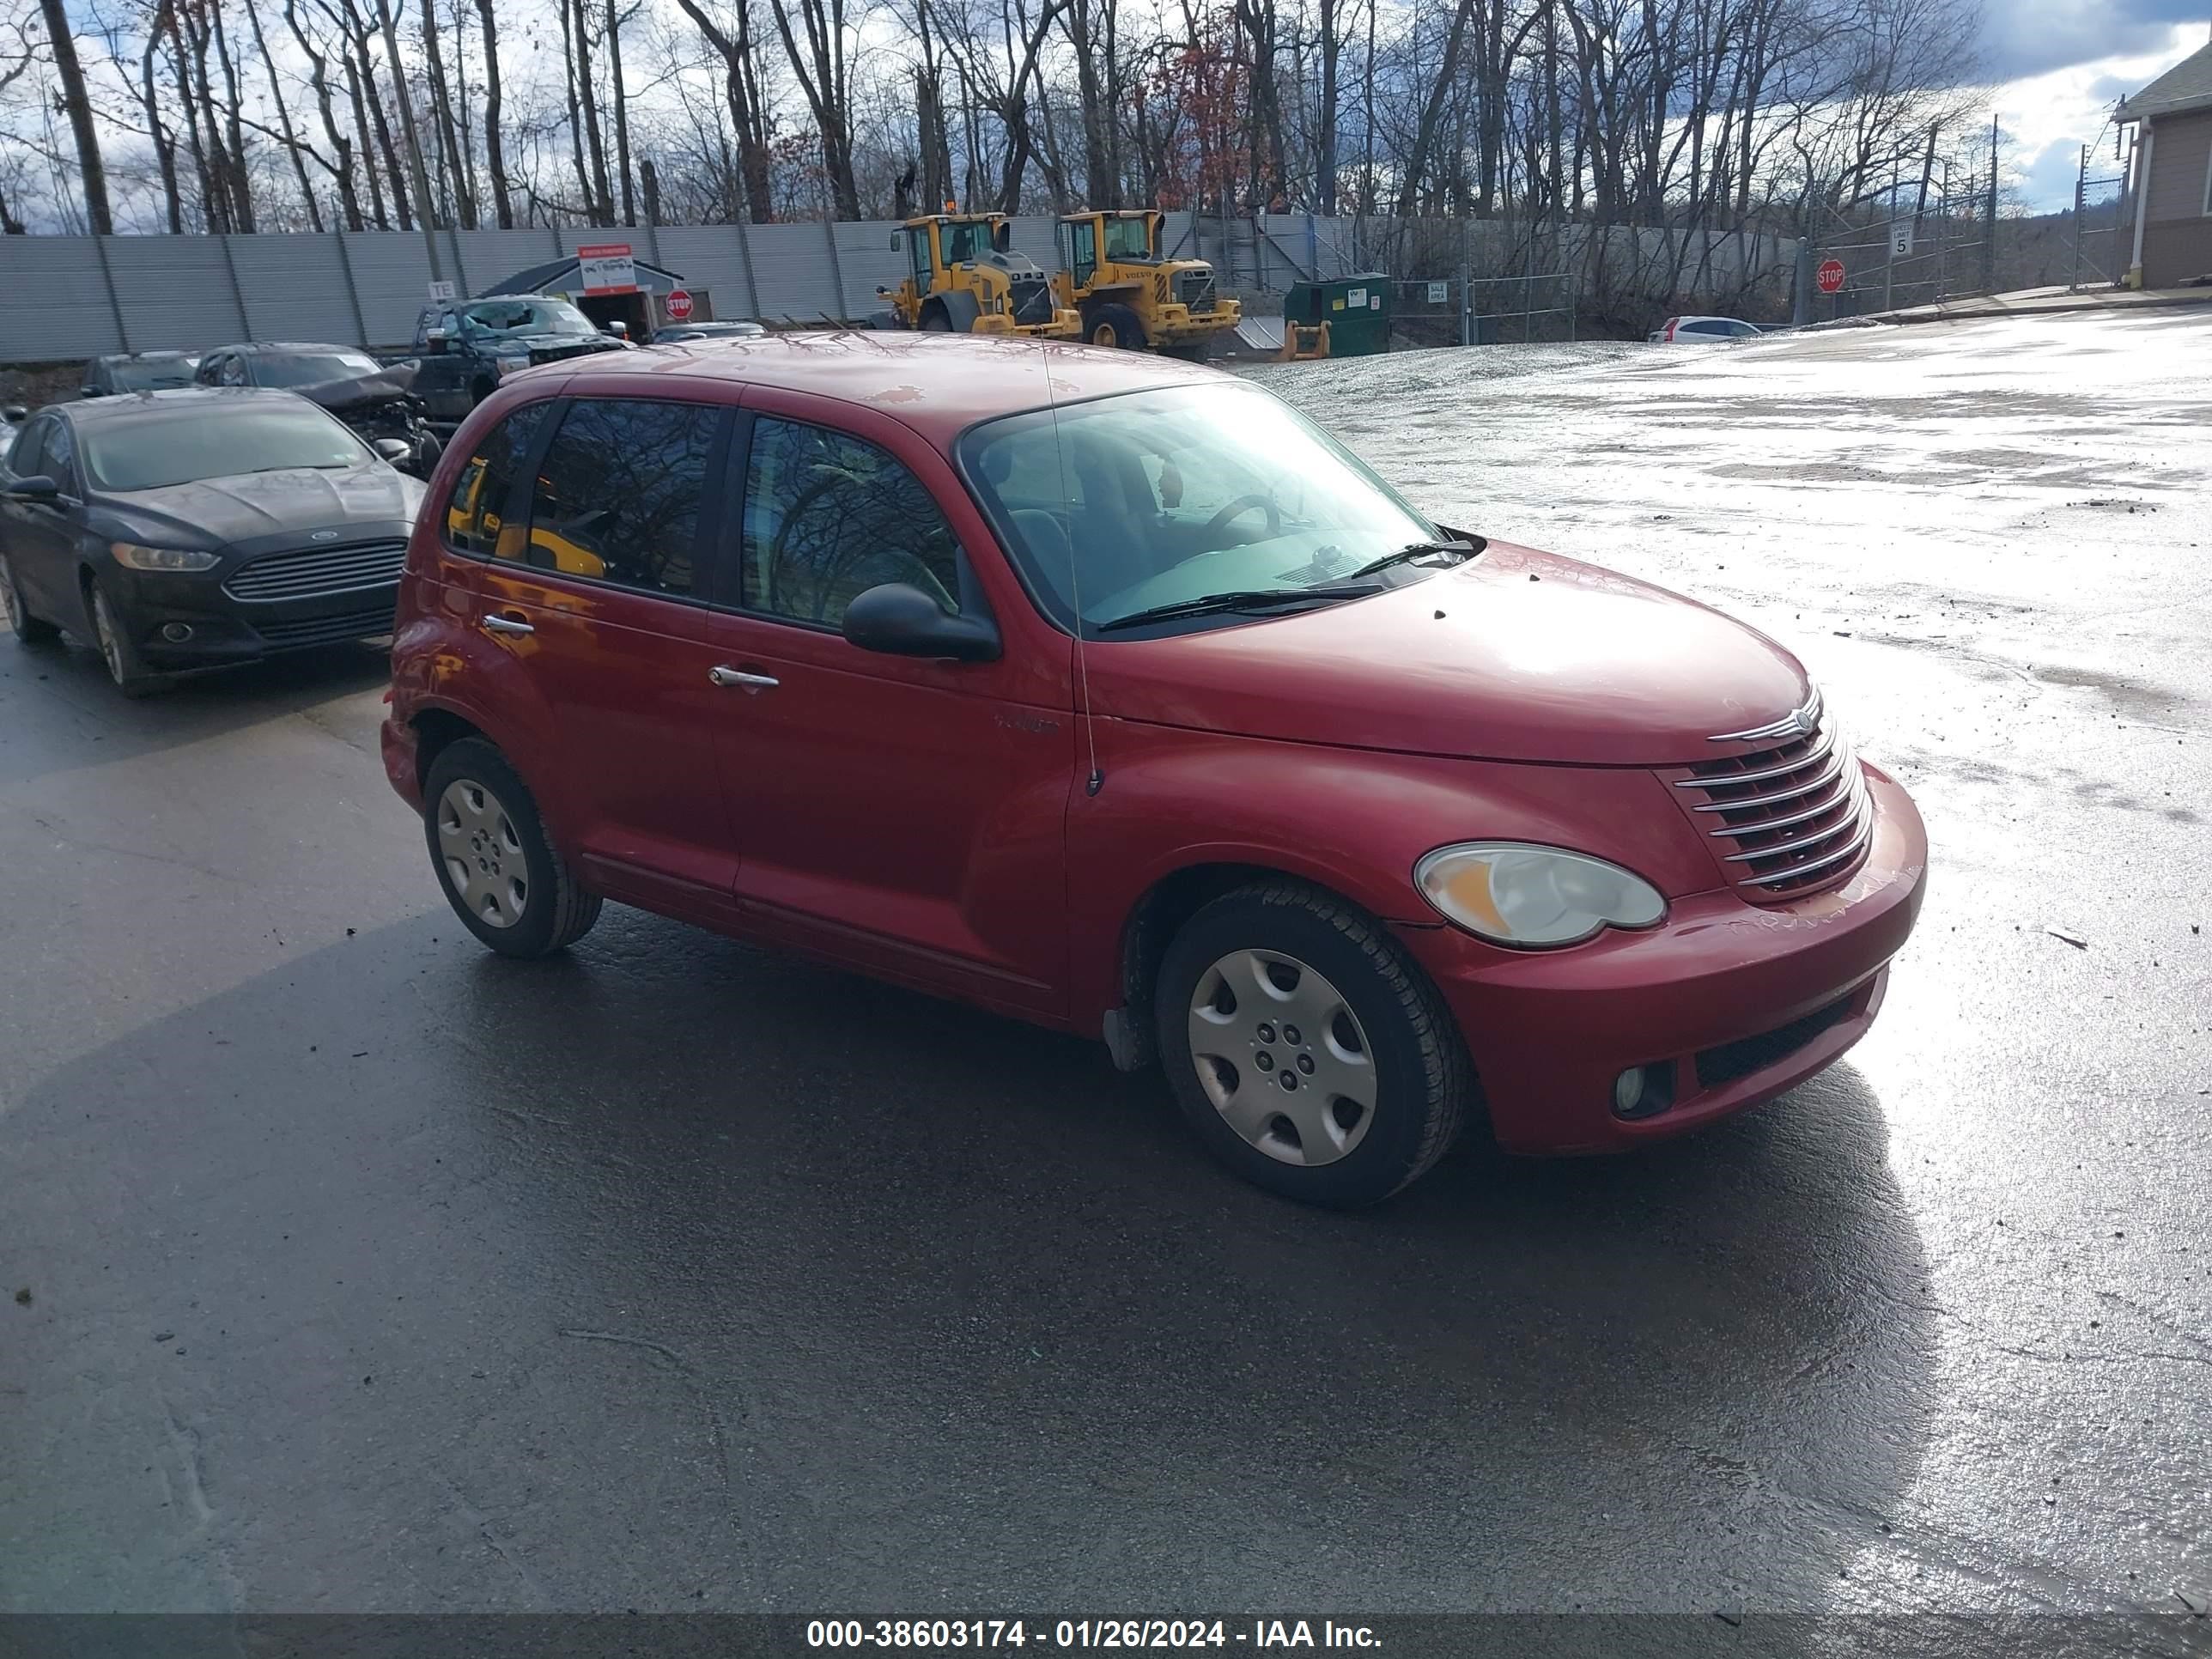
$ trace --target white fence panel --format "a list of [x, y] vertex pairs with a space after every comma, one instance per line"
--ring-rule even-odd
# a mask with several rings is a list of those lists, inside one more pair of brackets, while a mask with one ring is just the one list
[[909, 267], [908, 255], [890, 246], [891, 234], [901, 227], [897, 221], [869, 221], [839, 223], [832, 227], [836, 244], [836, 271], [842, 284], [842, 309], [832, 307], [832, 314], [858, 322], [884, 308], [887, 302], [876, 293], [878, 286], [895, 287]]
[[349, 283], [335, 237], [269, 234], [234, 235], [228, 239], [230, 258], [244, 301], [245, 329], [235, 340], [287, 340], [363, 344], [361, 320], [353, 310]]
[[736, 227], [664, 228], [656, 232], [661, 264], [679, 275], [689, 289], [709, 293], [716, 318], [725, 321], [753, 318], [757, 310], [744, 270], [744, 252]]
[[445, 275], [459, 282], [460, 293], [472, 297], [496, 293], [507, 278], [526, 270], [556, 259], [563, 251], [551, 229], [541, 229], [465, 231], [441, 234], [441, 252], [450, 248], [457, 257], [458, 271], [449, 266]]
[[752, 226], [749, 228], [754, 274], [760, 286], [756, 309], [763, 319], [818, 323], [836, 304], [828, 240], [822, 224], [816, 222]]
[[131, 349], [204, 349], [250, 338], [221, 237], [164, 236], [109, 236], [102, 243]]
[[0, 363], [80, 360], [125, 349], [94, 241], [88, 237], [0, 236]]

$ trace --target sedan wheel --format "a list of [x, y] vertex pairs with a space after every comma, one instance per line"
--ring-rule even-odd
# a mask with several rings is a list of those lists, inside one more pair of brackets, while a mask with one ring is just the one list
[[3, 610], [9, 626], [18, 639], [26, 644], [44, 644], [58, 637], [59, 630], [52, 623], [33, 617], [29, 613], [15, 585], [9, 562], [3, 557], [0, 557], [0, 610]]
[[454, 890], [467, 912], [491, 928], [507, 928], [521, 921], [529, 902], [530, 880], [522, 841], [504, 806], [484, 786], [470, 779], [451, 783], [440, 797], [436, 821], [438, 844]]
[[1372, 1121], [1377, 1089], [1374, 1062], [1365, 1035], [1341, 992], [1317, 970], [1289, 954], [1241, 950], [1218, 958], [1200, 977], [1188, 1015], [1191, 1055], [1200, 1086], [1231, 1128], [1260, 1152], [1285, 1164], [1312, 1167], [1334, 1163], [1357, 1148]]
[[167, 682], [148, 671], [139, 657], [126, 625], [105, 590], [95, 581], [92, 586], [91, 609], [97, 647], [113, 684], [125, 698], [142, 698], [158, 690]]

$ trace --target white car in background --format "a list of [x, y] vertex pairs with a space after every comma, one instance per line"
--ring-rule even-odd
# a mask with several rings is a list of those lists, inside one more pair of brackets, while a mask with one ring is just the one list
[[1668, 319], [1660, 328], [1647, 336], [1649, 343], [1705, 343], [1757, 337], [1765, 331], [1757, 325], [1740, 319], [1708, 316], [1680, 316]]

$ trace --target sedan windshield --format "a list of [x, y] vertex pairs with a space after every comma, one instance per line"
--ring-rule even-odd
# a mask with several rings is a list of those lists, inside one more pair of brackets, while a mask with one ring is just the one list
[[106, 373], [115, 389], [120, 392], [137, 392], [186, 387], [193, 384], [196, 359], [180, 356], [164, 360], [112, 362], [106, 365]]
[[595, 335], [599, 329], [579, 310], [568, 301], [549, 299], [487, 301], [467, 307], [460, 314], [464, 328], [471, 331], [500, 335], [553, 334], [561, 335]]
[[1146, 612], [1233, 595], [1246, 602], [1161, 620], [1162, 624], [1218, 626], [1310, 594], [1311, 605], [1357, 597], [1383, 585], [1421, 579], [1425, 562], [1456, 562], [1472, 550], [1455, 544], [1367, 572], [1373, 562], [1444, 538], [1335, 441], [1273, 397], [1249, 385], [1224, 382], [1129, 393], [1002, 418], [975, 428], [961, 440], [960, 459], [1039, 602], [1060, 624], [1094, 636]]
[[165, 417], [92, 426], [79, 431], [83, 459], [92, 484], [104, 491], [125, 492], [161, 489], [194, 481], [292, 469], [349, 469], [374, 460], [373, 453], [341, 423], [303, 402], [295, 409], [270, 406], [218, 408], [204, 405], [170, 412]]
[[380, 366], [365, 353], [343, 353], [290, 355], [258, 354], [252, 358], [252, 371], [256, 384], [268, 387], [296, 387], [344, 380], [379, 373]]

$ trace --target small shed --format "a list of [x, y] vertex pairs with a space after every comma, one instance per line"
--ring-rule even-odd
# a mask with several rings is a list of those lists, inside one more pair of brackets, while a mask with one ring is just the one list
[[665, 307], [667, 295], [680, 289], [688, 292], [692, 304], [688, 320], [709, 320], [714, 313], [704, 289], [689, 289], [681, 274], [631, 256], [626, 263], [633, 286], [621, 292], [588, 293], [580, 256], [573, 253], [558, 259], [528, 268], [483, 289], [481, 295], [536, 295], [568, 299], [597, 325], [623, 322], [634, 340], [648, 339], [653, 330], [670, 321]]
[[2207, 45], [2121, 103], [2113, 119], [2139, 128], [2134, 167], [2132, 241], [2126, 281], [2130, 288], [2168, 289], [2196, 277], [2212, 276], [2212, 45]]

